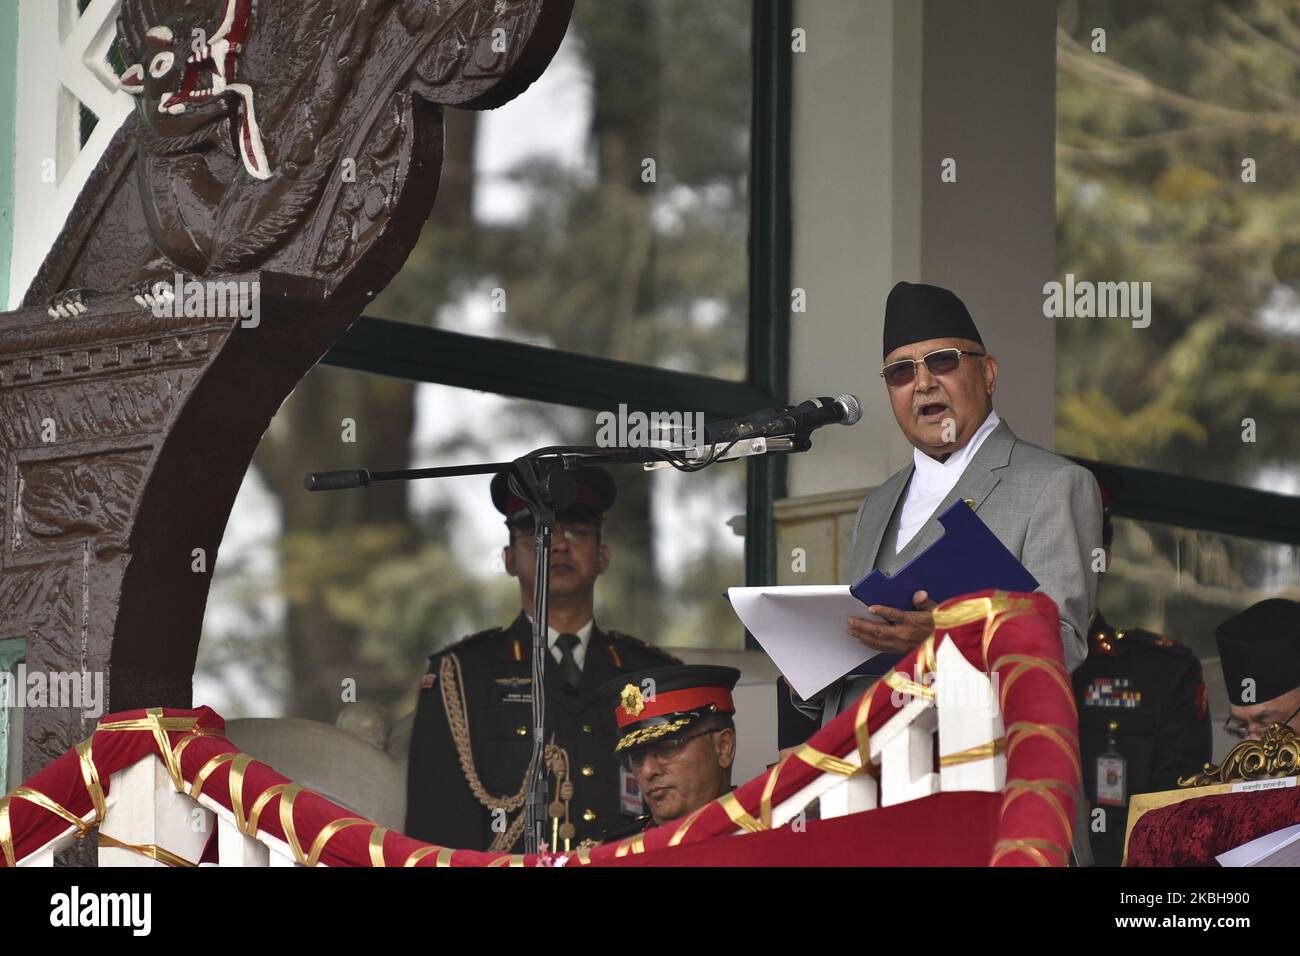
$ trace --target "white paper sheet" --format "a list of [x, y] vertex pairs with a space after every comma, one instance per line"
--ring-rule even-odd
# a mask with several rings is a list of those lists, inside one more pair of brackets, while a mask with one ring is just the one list
[[733, 609], [801, 698], [807, 699], [879, 652], [865, 646], [847, 633], [848, 617], [853, 616], [882, 621], [851, 594], [848, 586], [818, 585], [814, 586], [735, 587], [727, 591]]
[[1300, 825], [1294, 825], [1270, 833], [1218, 855], [1216, 859], [1223, 867], [1252, 867], [1256, 866], [1279, 867], [1291, 867], [1300, 865]]

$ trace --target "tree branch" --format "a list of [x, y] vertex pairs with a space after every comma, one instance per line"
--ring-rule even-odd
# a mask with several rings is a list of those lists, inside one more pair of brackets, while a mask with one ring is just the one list
[[1065, 71], [1081, 79], [1115, 91], [1160, 104], [1184, 115], [1198, 118], [1206, 122], [1237, 130], [1260, 129], [1275, 131], [1300, 124], [1300, 110], [1261, 112], [1252, 113], [1196, 99], [1154, 83], [1139, 72], [1087, 51], [1062, 31], [1058, 29], [1058, 64]]

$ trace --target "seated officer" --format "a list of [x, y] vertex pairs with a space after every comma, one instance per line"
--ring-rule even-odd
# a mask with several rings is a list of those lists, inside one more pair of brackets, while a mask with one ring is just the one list
[[1300, 602], [1275, 598], [1257, 603], [1219, 625], [1215, 632], [1232, 712], [1223, 729], [1238, 739], [1260, 739], [1271, 725], [1280, 724], [1300, 733]]
[[600, 839], [605, 842], [687, 816], [731, 790], [731, 773], [736, 751], [733, 691], [741, 673], [735, 668], [705, 665], [677, 665], [638, 672], [605, 684], [601, 689], [602, 699], [615, 702], [614, 712], [619, 737], [616, 749], [625, 767], [634, 777], [649, 813], [623, 826], [605, 831]]
[[[1104, 866], [1120, 866], [1123, 855], [1129, 800], [1132, 794], [1175, 789], [1179, 778], [1198, 771], [1211, 756], [1211, 728], [1200, 662], [1192, 650], [1170, 637], [1140, 628], [1116, 628], [1106, 620], [1099, 606], [1090, 620], [1088, 658], [1071, 676], [1079, 714], [1079, 743], [1087, 810], [1082, 819], [1095, 863]], [[1106, 475], [1099, 476], [1103, 506], [1102, 538], [1105, 566], [1109, 571], [1114, 530], [1109, 507], [1113, 479]], [[1076, 833], [1076, 852], [1086, 865], [1084, 840]], [[1098, 600], [1105, 594], [1105, 574], [1098, 582]]]
[[[526, 772], [532, 751], [532, 700], [531, 621], [534, 587], [533, 522], [524, 502], [510, 491], [505, 474], [498, 474], [491, 483], [494, 505], [505, 515], [511, 541], [503, 552], [505, 571], [519, 580], [521, 611], [512, 624], [474, 634], [431, 655], [429, 672], [422, 681], [409, 750], [407, 835], [452, 848], [507, 851], [522, 847]], [[594, 836], [620, 818], [623, 805], [620, 768], [613, 752], [616, 739], [605, 701], [596, 691], [608, 680], [627, 680], [627, 673], [676, 661], [672, 656], [625, 634], [602, 630], [594, 620], [594, 585], [610, 563], [610, 547], [601, 541], [603, 517], [615, 499], [614, 481], [604, 469], [588, 466], [573, 472], [577, 487], [575, 504], [559, 512], [550, 557], [549, 653], [545, 662], [545, 733], [551, 804], [563, 807], [546, 834], [559, 845]], [[628, 816], [640, 812], [636, 802]]]

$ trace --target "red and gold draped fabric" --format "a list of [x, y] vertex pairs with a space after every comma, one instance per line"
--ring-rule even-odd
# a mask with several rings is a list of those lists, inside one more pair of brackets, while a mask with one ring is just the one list
[[[935, 633], [871, 688], [856, 704], [770, 770], [683, 820], [592, 851], [579, 862], [608, 863], [617, 858], [687, 845], [736, 832], [754, 833], [771, 828], [772, 809], [825, 773], [852, 777], [868, 761], [870, 739], [897, 713], [895, 689], [923, 695], [934, 669], [937, 643], [949, 637], [970, 664], [994, 680], [1006, 733], [1005, 740], [987, 742], [989, 753], [1005, 750], [1008, 775], [1003, 793], [994, 795], [998, 804], [996, 839], [984, 861], [993, 866], [1067, 866], [1080, 780], [1077, 718], [1073, 695], [1063, 661], [1057, 607], [1046, 595], [988, 591], [950, 600], [935, 610]], [[901, 859], [874, 855], [869, 842], [862, 841], [857, 864], [897, 865]], [[884, 811], [872, 810], [854, 817], [871, 817]], [[855, 752], [860, 761], [844, 759]]]
[[[60, 758], [0, 802], [0, 862], [9, 867], [73, 829], [83, 837], [102, 820], [111, 775], [152, 754], [162, 759], [178, 791], [209, 798], [229, 810], [242, 833], [266, 833], [286, 843], [298, 863], [337, 866], [714, 865], [838, 864], [849, 865], [1064, 865], [1068, 860], [1079, 778], [1076, 713], [1062, 658], [1057, 610], [1047, 596], [990, 591], [949, 601], [935, 611], [935, 633], [847, 711], [770, 770], [685, 818], [618, 842], [565, 855], [507, 855], [441, 847], [423, 843], [364, 820], [236, 750], [222, 735], [225, 722], [211, 710], [148, 709], [111, 715], [100, 721], [92, 738]], [[1007, 754], [1007, 782], [1003, 793], [942, 793], [900, 805], [773, 831], [773, 809], [822, 775], [849, 777], [864, 771], [872, 736], [897, 712], [893, 691], [925, 688], [935, 668], [936, 645], [950, 638], [969, 663], [994, 678], [1006, 731], [1005, 739], [986, 743], [982, 752]], [[192, 864], [161, 848], [127, 847], [176, 865]], [[759, 837], [735, 840], [735, 833]]]

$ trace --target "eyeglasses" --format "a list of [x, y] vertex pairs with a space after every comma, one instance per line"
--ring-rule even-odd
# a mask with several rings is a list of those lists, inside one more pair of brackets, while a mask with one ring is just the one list
[[633, 769], [639, 766], [647, 756], [653, 756], [658, 762], [669, 762], [678, 758], [682, 753], [687, 743], [697, 738], [717, 733], [726, 728], [715, 728], [694, 734], [675, 737], [638, 747], [631, 748], [620, 757], [625, 768]]
[[880, 373], [890, 388], [904, 387], [915, 379], [917, 367], [923, 362], [932, 376], [953, 373], [958, 367], [962, 356], [985, 357], [987, 353], [978, 353], [953, 347], [933, 351], [918, 359], [905, 359], [885, 366]]
[[[588, 543], [599, 538], [599, 529], [590, 525], [572, 525], [565, 523], [557, 523], [554, 527], [553, 537], [563, 536], [572, 545], [580, 545]], [[534, 532], [531, 527], [514, 528], [515, 533], [513, 540], [517, 542], [523, 540], [532, 540]]]
[[[1243, 740], [1250, 737], [1250, 728], [1254, 722], [1241, 722], [1230, 716], [1224, 721], [1223, 730], [1234, 738]], [[1299, 707], [1289, 717], [1281, 721], [1273, 721], [1261, 726], [1271, 726], [1276, 723], [1287, 725], [1300, 713]]]

